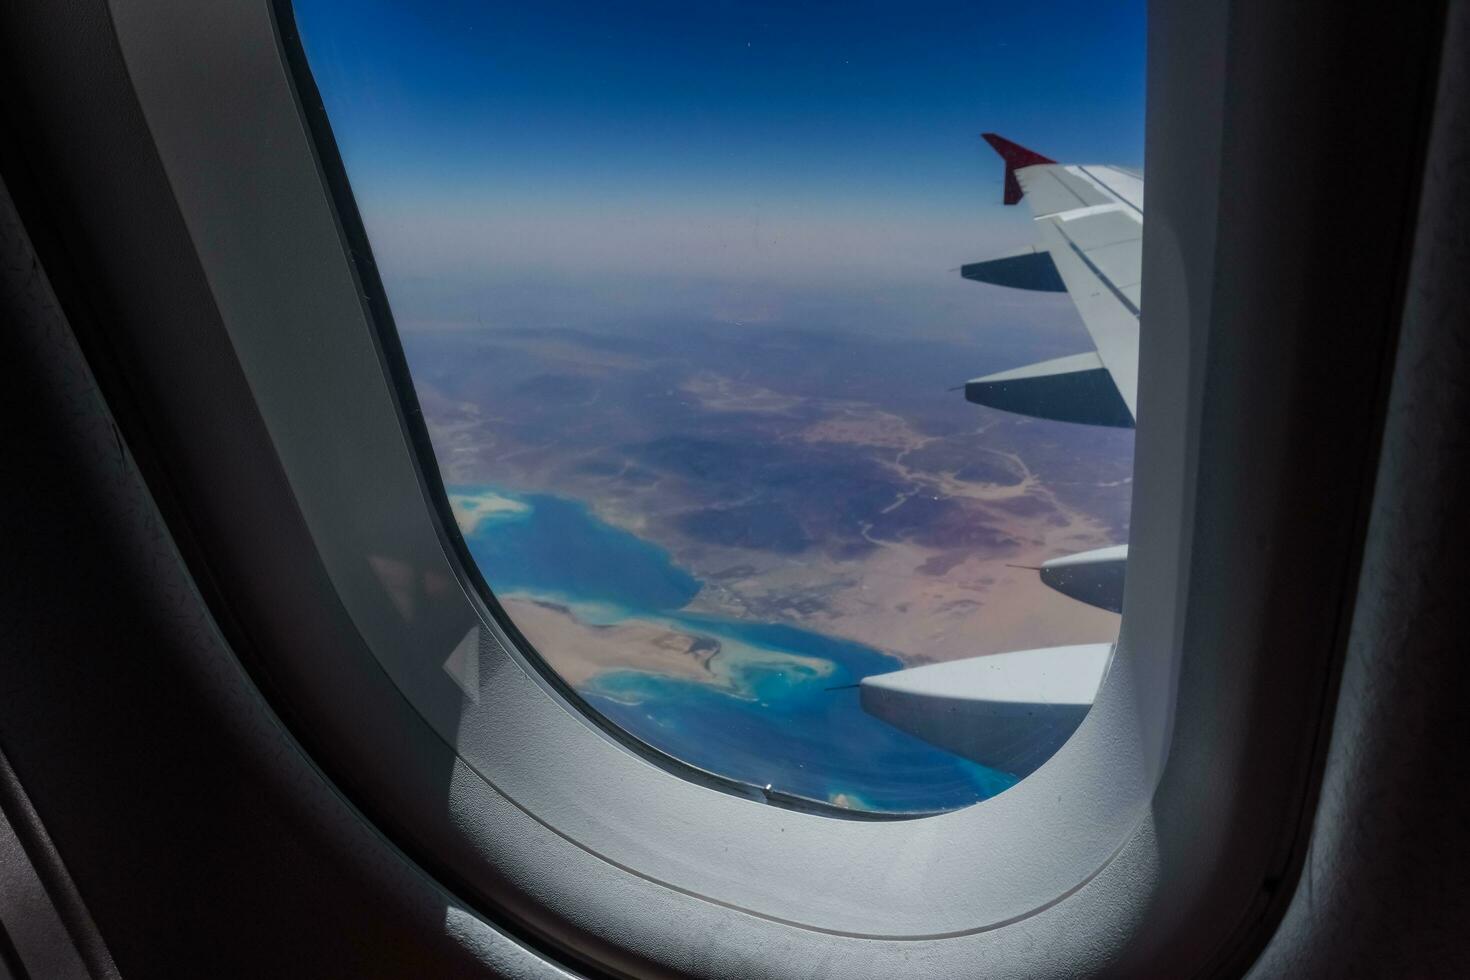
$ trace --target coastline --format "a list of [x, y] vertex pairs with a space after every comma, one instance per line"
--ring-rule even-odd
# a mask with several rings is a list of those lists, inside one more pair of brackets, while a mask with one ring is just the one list
[[718, 640], [670, 629], [638, 619], [607, 625], [588, 624], [578, 619], [568, 605], [522, 595], [501, 596], [500, 604], [545, 661], [574, 688], [581, 689], [593, 681], [597, 675], [616, 670], [633, 670], [713, 684], [720, 682], [710, 664], [722, 649]]

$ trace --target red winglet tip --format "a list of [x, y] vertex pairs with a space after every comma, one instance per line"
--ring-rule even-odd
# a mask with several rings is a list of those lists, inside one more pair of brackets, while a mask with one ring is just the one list
[[1004, 204], [1013, 206], [1022, 199], [1023, 191], [1013, 172], [1017, 169], [1037, 165], [1054, 164], [1055, 161], [994, 133], [983, 133], [982, 137], [1005, 161]]
[[983, 133], [982, 137], [1004, 160], [1008, 169], [1017, 169], [1035, 165], [1054, 164], [1056, 161], [998, 135], [994, 133]]

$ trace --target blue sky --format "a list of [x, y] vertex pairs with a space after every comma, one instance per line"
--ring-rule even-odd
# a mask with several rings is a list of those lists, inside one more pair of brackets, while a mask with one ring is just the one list
[[461, 283], [514, 276], [594, 280], [602, 276], [784, 283], [921, 282], [999, 249], [1031, 242], [1025, 208], [1001, 208], [1001, 165], [978, 136], [992, 129], [1062, 161], [1143, 164], [1144, 3], [769, 2], [506, 3], [297, 0], [297, 22], [380, 261], [392, 280]]

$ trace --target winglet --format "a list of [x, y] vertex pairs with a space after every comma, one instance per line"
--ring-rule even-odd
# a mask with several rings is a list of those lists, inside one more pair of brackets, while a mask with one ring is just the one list
[[1054, 164], [1053, 160], [993, 133], [985, 133], [981, 136], [1003, 159], [1006, 167], [1005, 172], [1004, 205], [1014, 205], [1022, 199], [1023, 192], [1015, 176], [1015, 170], [1035, 165]]

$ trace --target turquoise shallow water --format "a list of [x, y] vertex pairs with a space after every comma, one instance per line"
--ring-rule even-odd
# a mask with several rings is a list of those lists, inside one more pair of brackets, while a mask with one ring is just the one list
[[489, 486], [449, 487], [457, 512], [477, 515], [461, 522], [467, 544], [489, 586], [499, 594], [519, 594], [567, 605], [584, 621], [600, 623], [646, 620], [721, 643], [710, 683], [628, 670], [601, 674], [579, 691], [595, 708], [644, 741], [706, 770], [803, 796], [879, 811], [953, 809], [992, 796], [1016, 782], [1014, 777], [943, 752], [866, 714], [852, 685], [865, 676], [900, 669], [899, 660], [865, 645], [782, 624], [751, 622], [684, 611], [702, 585], [659, 547], [598, 519], [580, 502], [552, 495], [511, 493]]

